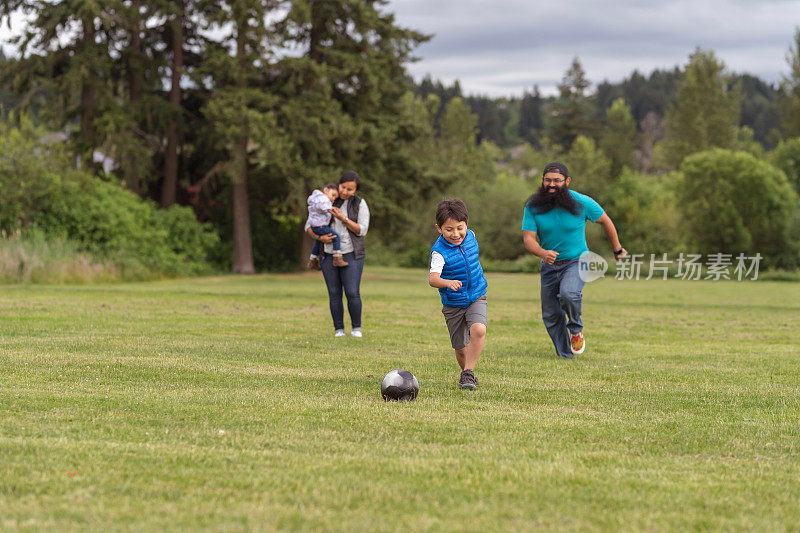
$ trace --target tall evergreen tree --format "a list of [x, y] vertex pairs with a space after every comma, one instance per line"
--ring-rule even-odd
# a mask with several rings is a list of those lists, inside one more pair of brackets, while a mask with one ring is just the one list
[[510, 117], [507, 108], [507, 103], [499, 99], [493, 99], [486, 97], [468, 97], [466, 101], [472, 113], [476, 114], [478, 119], [478, 133], [477, 142], [488, 140], [500, 145], [505, 145], [506, 143], [504, 128]]
[[[277, 6], [274, 0], [231, 0], [220, 3], [214, 19], [218, 26], [230, 30], [210, 53], [204, 72], [213, 78], [216, 91], [203, 110], [229, 154], [229, 160], [219, 165], [219, 170], [230, 177], [232, 194], [233, 246], [232, 269], [235, 274], [254, 274], [248, 183], [250, 167], [258, 160], [270, 160], [283, 151], [276, 130], [274, 107], [275, 99], [266, 90], [267, 73], [272, 55], [270, 40], [271, 34], [266, 24], [267, 17]], [[228, 51], [232, 46], [233, 54]]]
[[161, 93], [161, 81], [158, 75], [158, 61], [154, 61], [152, 51], [155, 46], [154, 37], [145, 35], [144, 27], [151, 14], [141, 0], [117, 0], [109, 10], [108, 15], [114, 22], [108, 30], [108, 44], [112, 61], [110, 82], [113, 94], [98, 124], [98, 130], [103, 142], [101, 150], [118, 164], [118, 171], [132, 191], [140, 195], [145, 195], [148, 175], [152, 172], [154, 156], [157, 150], [156, 144], [148, 133], [149, 128], [144, 119], [153, 95]]
[[169, 114], [166, 135], [166, 148], [164, 160], [164, 172], [161, 197], [161, 204], [164, 208], [174, 205], [178, 178], [178, 156], [179, 138], [182, 120], [181, 105], [181, 81], [184, 71], [184, 44], [186, 13], [186, 0], [174, 0], [166, 4], [166, 10], [168, 14], [170, 67]]
[[610, 161], [610, 175], [614, 180], [618, 177], [625, 166], [632, 168], [635, 161], [635, 153], [637, 146], [637, 135], [636, 126], [633, 120], [630, 108], [623, 98], [618, 98], [606, 112], [606, 125], [599, 141], [599, 147]]
[[781, 115], [778, 103], [779, 92], [773, 85], [765, 82], [757, 77], [746, 74], [733, 76], [734, 85], [738, 84], [741, 88], [741, 108], [740, 125], [749, 127], [753, 130], [754, 138], [766, 148], [773, 148], [778, 141], [781, 124]]
[[800, 26], [795, 30], [794, 41], [787, 54], [786, 58], [789, 65], [789, 73], [783, 77], [782, 85], [781, 110], [783, 114], [783, 132], [785, 137], [800, 137]]
[[598, 111], [597, 118], [604, 119], [604, 113], [613, 103], [616, 99], [622, 97], [629, 106], [635, 123], [640, 124], [649, 113], [654, 113], [663, 118], [667, 110], [674, 102], [677, 86], [681, 74], [680, 69], [676, 68], [672, 70], [664, 70], [656, 69], [647, 76], [635, 70], [620, 83], [603, 82], [597, 86], [595, 98]]
[[542, 107], [542, 98], [538, 86], [534, 86], [534, 89], [532, 93], [525, 91], [520, 104], [519, 135], [522, 139], [535, 146], [539, 146], [539, 139], [543, 128]]
[[29, 26], [23, 34], [13, 40], [21, 52], [21, 57], [14, 61], [3, 74], [6, 79], [13, 79], [12, 88], [22, 96], [21, 104], [24, 108], [36, 106], [51, 128], [60, 130], [75, 123], [77, 131], [72, 137], [75, 148], [80, 155], [84, 166], [90, 170], [94, 169], [93, 152], [100, 144], [96, 121], [109, 103], [112, 87], [110, 80], [111, 60], [109, 53], [108, 35], [116, 21], [109, 14], [117, 4], [117, 0], [61, 0], [57, 2], [42, 0], [6, 0], [0, 3], [0, 18], [6, 19], [19, 10], [30, 18]]
[[227, 10], [230, 5], [209, 0], [155, 0], [148, 3], [152, 18], [158, 22], [155, 28], [157, 38], [156, 49], [152, 51], [154, 56], [161, 56], [160, 73], [161, 80], [169, 80], [168, 88], [162, 101], [156, 104], [158, 111], [158, 132], [163, 148], [163, 169], [159, 201], [164, 208], [175, 204], [179, 179], [183, 139], [187, 128], [186, 90], [184, 84], [186, 79], [198, 79], [194, 72], [204, 60], [208, 40], [202, 36], [202, 28], [216, 15]]
[[[296, 215], [305, 216], [305, 197], [313, 188], [338, 175], [346, 168], [356, 168], [364, 177], [364, 192], [370, 194], [370, 206], [374, 221], [390, 223], [393, 217], [404, 217], [407, 200], [402, 188], [396, 188], [397, 183], [421, 181], [423, 173], [409, 169], [407, 159], [393, 159], [403, 152], [397, 145], [406, 142], [397, 136], [396, 121], [401, 111], [404, 94], [412, 88], [407, 81], [404, 64], [410, 60], [413, 47], [428, 38], [417, 32], [397, 26], [393, 15], [381, 11], [384, 1], [376, 0], [357, 2], [346, 0], [297, 0], [292, 3], [285, 21], [280, 25], [286, 44], [303, 52], [300, 57], [283, 59], [279, 66], [282, 103], [279, 115], [280, 124], [290, 138], [294, 148], [293, 160], [304, 164], [283, 169], [291, 185], [290, 196]], [[306, 257], [310, 246], [310, 239], [304, 237], [300, 258]]]
[[737, 137], [740, 113], [740, 91], [738, 86], [729, 87], [729, 76], [722, 61], [718, 59], [712, 51], [697, 50], [692, 54], [679, 84], [676, 104], [666, 115], [666, 135], [660, 147], [664, 163], [671, 168], [676, 168], [687, 155], [714, 147], [729, 148], [733, 146]]
[[567, 150], [578, 135], [592, 136], [595, 126], [591, 116], [592, 112], [592, 105], [588, 92], [590, 85], [579, 59], [575, 56], [570, 67], [566, 72], [559, 87], [559, 96], [550, 109], [549, 124], [550, 135], [553, 140]]
[[[18, 99], [14, 97], [10, 89], [10, 81], [0, 76], [0, 107], [3, 109], [0, 112], [0, 116], [6, 114], [18, 105]], [[10, 66], [9, 60], [3, 53], [2, 49], [0, 47], [0, 72], [5, 72]]]

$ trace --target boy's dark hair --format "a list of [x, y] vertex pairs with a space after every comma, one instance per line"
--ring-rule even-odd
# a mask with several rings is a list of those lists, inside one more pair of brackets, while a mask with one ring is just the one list
[[337, 184], [331, 182], [331, 183], [326, 184], [323, 188], [323, 190], [327, 189], [331, 189], [338, 190], [338, 188]]
[[447, 219], [452, 219], [458, 222], [468, 222], [468, 214], [466, 205], [462, 200], [455, 198], [445, 199], [438, 204], [436, 210], [436, 224], [441, 227]]
[[343, 172], [339, 180], [339, 184], [352, 181], [356, 183], [356, 190], [360, 189], [359, 188], [360, 177], [357, 172], [352, 170], [347, 171]]

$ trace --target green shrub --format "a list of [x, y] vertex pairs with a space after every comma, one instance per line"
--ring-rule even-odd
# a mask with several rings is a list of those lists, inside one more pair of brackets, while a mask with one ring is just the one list
[[70, 159], [64, 148], [63, 143], [49, 135], [46, 130], [36, 127], [25, 117], [21, 117], [18, 126], [13, 126], [7, 122], [0, 120], [0, 230], [11, 234], [29, 225], [39, 212], [43, 201], [50, 197], [64, 180], [78, 180], [87, 177], [71, 168]]
[[415, 268], [424, 268], [429, 266], [431, 257], [431, 244], [423, 242], [415, 242], [410, 245], [406, 251], [397, 258], [397, 265], [402, 267]]
[[771, 162], [785, 173], [790, 183], [798, 194], [800, 194], [800, 138], [793, 138], [781, 142], [770, 155]]
[[[210, 225], [197, 223], [191, 208], [175, 207], [165, 211], [116, 184], [100, 180], [74, 168], [72, 159], [60, 139], [35, 126], [24, 116], [16, 124], [0, 121], [0, 227], [6, 236], [20, 232], [34, 237], [22, 239], [26, 244], [15, 245], [24, 266], [28, 264], [24, 259], [28, 244], [33, 243], [47, 257], [57, 257], [59, 246], [75, 246], [96, 264], [115, 264], [125, 271], [124, 277], [151, 277], [155, 275], [192, 275], [210, 270], [208, 258], [219, 245], [219, 237]], [[53, 240], [51, 250], [41, 239]], [[65, 252], [64, 258], [75, 256]]]
[[469, 226], [475, 233], [480, 246], [481, 258], [503, 261], [515, 260], [522, 256], [528, 255], [523, 245], [521, 229], [524, 205], [527, 198], [534, 192], [535, 188], [517, 175], [502, 170], [494, 179], [476, 182], [460, 191], [455, 190], [453, 195], [464, 199], [469, 213]]
[[[638, 174], [626, 169], [610, 189], [607, 202], [603, 206], [613, 221], [617, 230], [622, 244], [631, 254], [638, 253], [650, 254], [671, 253], [679, 251], [681, 238], [680, 233], [680, 215], [677, 208], [674, 190], [678, 176], [671, 174], [660, 176]], [[591, 249], [601, 254], [608, 246], [606, 238], [602, 235], [603, 244], [597, 241]]]
[[764, 267], [795, 268], [799, 260], [796, 223], [798, 200], [797, 194], [789, 184], [784, 173], [774, 166], [747, 153], [720, 149], [714, 149], [686, 157], [681, 167], [684, 177], [677, 190], [686, 227], [686, 237], [699, 253], [762, 253]]
[[153, 202], [143, 200], [136, 195], [116, 184], [94, 179], [90, 180], [66, 182], [47, 198], [34, 221], [49, 234], [76, 241], [96, 257], [122, 262], [132, 268], [140, 267], [169, 275], [189, 275], [208, 271], [206, 259], [213, 248], [219, 244], [219, 238], [211, 227], [197, 222], [190, 208], [175, 206], [165, 211], [159, 210]]

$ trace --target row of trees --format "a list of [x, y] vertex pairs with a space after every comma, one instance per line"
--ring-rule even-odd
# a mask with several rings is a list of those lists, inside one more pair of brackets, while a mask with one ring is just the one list
[[[524, 142], [539, 147], [544, 139], [568, 148], [579, 134], [596, 138], [606, 124], [606, 113], [616, 99], [623, 98], [630, 108], [636, 127], [640, 133], [663, 134], [663, 120], [675, 102], [679, 83], [684, 75], [682, 69], [676, 67], [670, 70], [655, 70], [646, 76], [636, 71], [619, 83], [601, 82], [592, 90], [579, 59], [575, 58], [565, 73], [556, 96], [542, 97], [538, 87], [524, 93], [522, 97], [494, 98], [470, 96], [467, 100], [473, 113], [477, 114], [481, 140], [489, 140], [501, 147], [512, 147]], [[774, 148], [782, 138], [798, 135], [798, 125], [794, 123], [792, 108], [796, 99], [797, 74], [790, 72], [782, 84], [775, 86], [749, 74], [732, 74], [726, 77], [727, 88], [739, 92], [739, 125], [751, 128], [755, 139], [767, 149]], [[426, 77], [417, 86], [418, 95], [436, 94], [445, 104], [451, 97], [463, 97], [460, 85], [457, 81], [450, 87]]]
[[[472, 226], [481, 233], [482, 249], [490, 261], [523, 261], [518, 229], [522, 202], [537, 186], [540, 167], [549, 159], [564, 159], [576, 177], [575, 188], [592, 195], [618, 215], [621, 228], [640, 250], [667, 251], [699, 242], [685, 222], [704, 212], [681, 195], [702, 165], [685, 166], [692, 155], [705, 150], [750, 171], [765, 163], [771, 180], [789, 179], [798, 186], [794, 118], [800, 105], [800, 31], [790, 52], [790, 72], [779, 91], [748, 76], [732, 77], [711, 51], [696, 50], [685, 67], [644, 77], [636, 73], [619, 84], [602, 83], [593, 92], [577, 58], [566, 72], [557, 97], [543, 98], [536, 90], [520, 99], [463, 98], [457, 84], [450, 88], [428, 79], [416, 87], [404, 69], [416, 45], [429, 37], [397, 25], [382, 1], [318, 0], [190, 0], [142, 2], [138, 0], [3, 0], [0, 4], [2, 18], [22, 9], [32, 22], [15, 43], [21, 54], [3, 60], [0, 95], [6, 107], [65, 137], [80, 166], [102, 179], [119, 182], [139, 196], [167, 207], [175, 203], [191, 205], [200, 220], [211, 222], [222, 237], [218, 256], [231, 258], [234, 272], [296, 267], [308, 252], [302, 231], [306, 195], [350, 167], [359, 171], [372, 214], [370, 253], [374, 259], [421, 266], [427, 259], [433, 206], [446, 194], [468, 200]], [[796, 211], [781, 204], [779, 226], [784, 228]], [[796, 253], [789, 251], [772, 264], [793, 267]], [[764, 187], [773, 196], [793, 190], [779, 185]], [[706, 233], [715, 233], [720, 225], [703, 221]], [[759, 107], [780, 110], [775, 116], [755, 112]], [[732, 200], [726, 212], [743, 214]], [[761, 92], [766, 104], [748, 96]], [[739, 249], [749, 240], [724, 245]]]
[[[409, 86], [403, 66], [424, 35], [398, 26], [379, 0], [353, 2], [346, 0], [177, 0], [144, 2], [140, 0], [7, 0], [0, 3], [0, 18], [22, 11], [30, 21], [24, 33], [13, 41], [21, 55], [4, 61], [2, 81], [18, 107], [54, 131], [66, 133], [82, 167], [98, 174], [104, 157], [115, 161], [114, 177], [122, 179], [131, 190], [168, 207], [177, 201], [194, 204], [199, 215], [215, 222], [231, 246], [234, 272], [253, 272], [256, 264], [273, 268], [270, 248], [286, 246], [270, 237], [282, 224], [295, 224], [304, 211], [305, 195], [346, 168], [357, 168], [372, 180], [375, 195], [388, 207], [405, 204], [390, 185], [401, 180], [427, 182], [427, 169], [413, 167], [407, 148], [417, 138], [415, 118], [398, 125]], [[254, 261], [251, 240], [255, 222], [262, 237], [260, 261]], [[395, 207], [386, 216], [399, 214]]]

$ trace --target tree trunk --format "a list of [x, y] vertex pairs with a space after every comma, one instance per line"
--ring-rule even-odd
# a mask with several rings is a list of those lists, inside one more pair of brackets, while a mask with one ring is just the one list
[[[81, 142], [82, 146], [81, 153], [83, 154], [85, 169], [93, 173], [95, 169], [93, 155], [95, 140], [95, 130], [94, 123], [96, 107], [96, 92], [93, 75], [89, 72], [83, 80], [81, 90]], [[93, 18], [89, 17], [82, 20], [83, 30], [83, 42], [84, 54], [88, 54], [91, 49], [95, 46], [95, 40], [96, 32]]]
[[[141, 27], [140, 14], [141, 0], [133, 0], [131, 12], [131, 41], [129, 55], [129, 66], [128, 70], [129, 80], [129, 98], [136, 125], [139, 126], [140, 116], [142, 67], [141, 36]], [[128, 155], [127, 167], [130, 171], [129, 180], [129, 188], [138, 195], [142, 195], [142, 188], [141, 177], [132, 155]], [[137, 133], [134, 127], [130, 134], [135, 137]]]
[[[252, 249], [249, 209], [249, 197], [247, 187], [247, 146], [248, 142], [247, 125], [242, 124], [242, 132], [234, 147], [233, 215], [233, 232], [234, 246], [232, 264], [233, 272], [239, 274], [255, 274]], [[237, 66], [239, 70], [237, 83], [242, 89], [245, 85], [244, 74], [246, 56], [244, 27], [247, 21], [238, 21], [237, 38]]]
[[255, 274], [253, 259], [249, 210], [249, 199], [247, 187], [247, 139], [243, 138], [236, 143], [234, 156], [235, 178], [233, 184], [233, 237], [234, 241], [233, 260], [233, 272], [239, 274]]
[[[314, 244], [314, 240], [310, 237], [306, 231], [302, 231], [299, 264], [300, 269], [307, 269], [307, 262]], [[320, 242], [320, 249], [323, 245]]]
[[322, 64], [322, 52], [321, 41], [323, 33], [323, 28], [320, 27], [321, 22], [319, 13], [315, 13], [318, 9], [313, 2], [311, 4], [311, 26], [309, 32], [309, 50], [308, 52], [309, 58], [318, 64]]
[[[313, 0], [310, 4], [311, 12], [311, 25], [309, 32], [308, 56], [315, 64], [323, 64], [322, 48], [321, 41], [323, 37], [324, 29], [322, 26], [323, 22], [323, 17], [318, 5]], [[306, 269], [309, 256], [313, 247], [314, 241], [305, 230], [301, 236], [299, 264], [298, 265], [300, 269]], [[312, 86], [317, 81], [310, 73], [306, 78], [306, 84], [307, 88]], [[311, 184], [305, 183], [306, 194], [310, 194], [312, 189]]]
[[181, 89], [180, 84], [183, 67], [183, 35], [184, 5], [181, 0], [178, 4], [178, 12], [175, 16], [172, 26], [172, 46], [173, 60], [171, 78], [171, 87], [169, 95], [170, 111], [170, 117], [167, 130], [167, 144], [165, 158], [164, 180], [162, 185], [161, 206], [167, 208], [175, 203], [177, 183], [179, 136], [179, 125], [181, 118]]

